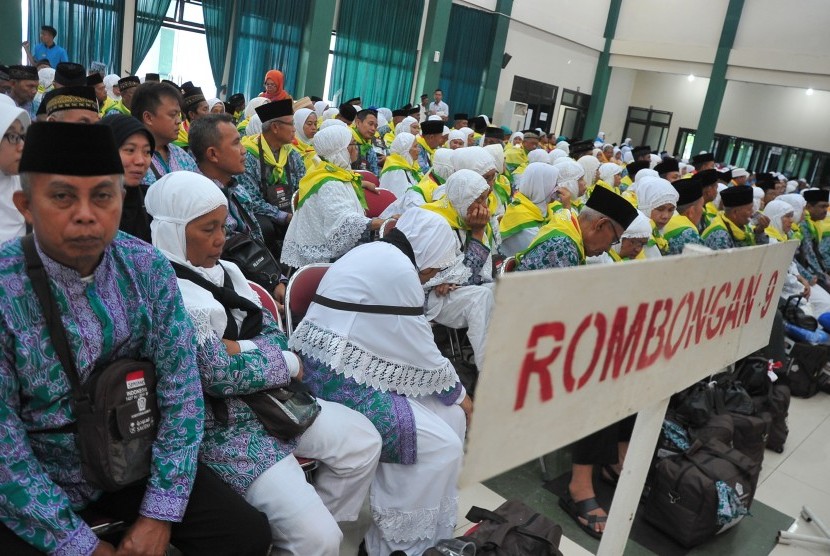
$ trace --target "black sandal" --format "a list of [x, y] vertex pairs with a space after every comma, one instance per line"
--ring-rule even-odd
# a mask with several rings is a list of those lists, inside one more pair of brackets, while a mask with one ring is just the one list
[[[559, 506], [587, 533], [595, 539], [602, 539], [602, 532], [595, 529], [596, 524], [607, 522], [607, 516], [594, 515], [588, 513], [597, 509], [602, 509], [594, 497], [580, 501], [574, 501], [568, 493], [565, 497], [559, 497]], [[583, 523], [583, 520], [588, 523]]]
[[600, 472], [600, 476], [603, 481], [609, 485], [616, 488], [619, 482], [620, 477], [620, 473], [617, 472], [612, 465], [606, 464], [601, 466]]

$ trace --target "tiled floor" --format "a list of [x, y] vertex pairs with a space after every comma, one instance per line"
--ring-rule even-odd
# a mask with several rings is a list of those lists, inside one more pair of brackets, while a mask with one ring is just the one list
[[[789, 531], [810, 535], [820, 535], [818, 528], [802, 519], [800, 515], [802, 505], [808, 505], [824, 523], [830, 526], [830, 396], [821, 393], [810, 399], [792, 399], [789, 421], [790, 433], [783, 453], [766, 452], [757, 492], [756, 499], [785, 514], [797, 519]], [[493, 509], [505, 499], [482, 484], [460, 492], [458, 534], [463, 533], [470, 525], [463, 517], [472, 504]], [[354, 556], [363, 533], [369, 522], [368, 508], [364, 508], [360, 521], [347, 527], [341, 551], [341, 556]], [[778, 545], [769, 553], [773, 556], [813, 556], [830, 554], [830, 548], [814, 545], [797, 543], [790, 545]], [[563, 537], [560, 548], [565, 556], [579, 556], [591, 553], [571, 540]], [[528, 490], [518, 496], [530, 495]], [[775, 535], [775, 531], [768, 531], [769, 535]], [[527, 472], [516, 469], [516, 473]]]

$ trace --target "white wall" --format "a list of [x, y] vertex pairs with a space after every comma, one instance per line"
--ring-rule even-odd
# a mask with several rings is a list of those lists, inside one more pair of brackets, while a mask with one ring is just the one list
[[625, 68], [613, 68], [612, 71], [600, 126], [600, 131], [606, 132], [606, 141], [619, 144], [624, 139], [623, 134], [629, 104], [639, 71]]

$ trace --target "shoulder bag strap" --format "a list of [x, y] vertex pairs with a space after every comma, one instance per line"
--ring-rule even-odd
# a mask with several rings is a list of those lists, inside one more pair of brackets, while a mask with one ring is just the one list
[[70, 384], [76, 412], [88, 412], [92, 409], [89, 398], [83, 391], [79, 375], [76, 368], [69, 343], [60, 316], [60, 310], [51, 292], [47, 275], [41, 259], [37, 252], [33, 235], [27, 235], [21, 241], [26, 262], [26, 270], [44, 314], [52, 343]]

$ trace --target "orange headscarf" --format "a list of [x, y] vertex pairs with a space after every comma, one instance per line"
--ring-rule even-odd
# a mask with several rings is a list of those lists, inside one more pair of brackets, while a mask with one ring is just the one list
[[275, 83], [277, 89], [275, 93], [262, 92], [259, 96], [266, 98], [270, 101], [276, 101], [290, 98], [290, 96], [284, 89], [284, 74], [280, 71], [275, 69], [267, 72], [265, 77], [265, 81], [269, 80], [269, 79]]

